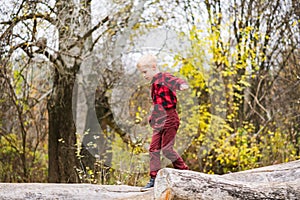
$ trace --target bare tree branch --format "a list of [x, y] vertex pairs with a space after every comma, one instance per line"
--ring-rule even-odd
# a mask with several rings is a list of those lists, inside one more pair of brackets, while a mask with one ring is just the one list
[[49, 13], [30, 13], [30, 14], [17, 17], [16, 17], [9, 21], [6, 21], [0, 22], [0, 25], [9, 25], [9, 26], [0, 37], [0, 41], [4, 39], [11, 31], [19, 22], [31, 19], [35, 19], [38, 18], [43, 19], [47, 21], [53, 25], [57, 24], [55, 19], [51, 17]]

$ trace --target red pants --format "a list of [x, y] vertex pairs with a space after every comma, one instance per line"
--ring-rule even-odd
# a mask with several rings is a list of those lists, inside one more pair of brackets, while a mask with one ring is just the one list
[[173, 148], [175, 141], [176, 134], [179, 126], [179, 120], [178, 115], [176, 111], [176, 109], [174, 109], [166, 111], [167, 115], [166, 119], [163, 126], [159, 126], [162, 128], [155, 129], [157, 128], [153, 128], [153, 132], [152, 139], [149, 150], [150, 156], [150, 177], [155, 178], [157, 174], [161, 167], [160, 152], [162, 151], [163, 155], [171, 161], [175, 169], [189, 170], [187, 169], [189, 169], [181, 157]]

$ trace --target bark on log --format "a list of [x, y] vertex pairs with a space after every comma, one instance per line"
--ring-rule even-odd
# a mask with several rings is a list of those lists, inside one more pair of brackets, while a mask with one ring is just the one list
[[154, 188], [154, 196], [155, 200], [235, 200], [300, 200], [300, 160], [292, 162], [240, 172], [223, 175], [211, 175], [190, 171], [170, 169], [167, 168], [160, 170]]
[[0, 200], [55, 200], [53, 199], [60, 200], [153, 200], [153, 190], [146, 192], [140, 192], [140, 187], [136, 187], [123, 185], [104, 185], [82, 184], [66, 184], [32, 183], [0, 183]]
[[109, 185], [75, 184], [60, 184], [38, 183], [0, 183], [0, 200], [14, 200], [25, 199], [29, 200], [46, 199], [83, 200], [81, 199], [120, 200], [199, 200], [291, 200], [300, 200], [300, 160], [292, 162], [235, 173], [223, 175], [210, 175], [192, 171], [169, 169], [167, 168], [160, 170], [155, 183], [154, 189], [147, 192], [140, 192], [140, 187]]

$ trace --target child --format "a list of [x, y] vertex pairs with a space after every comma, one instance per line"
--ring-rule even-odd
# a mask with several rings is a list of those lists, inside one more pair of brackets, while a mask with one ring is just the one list
[[157, 60], [155, 56], [151, 55], [145, 55], [140, 58], [137, 64], [138, 70], [143, 74], [145, 79], [151, 82], [151, 97], [153, 102], [153, 106], [151, 115], [149, 118], [149, 122], [153, 130], [152, 139], [149, 150], [150, 158], [150, 181], [145, 187], [141, 188], [141, 191], [146, 191], [154, 186], [156, 176], [161, 166], [160, 153], [162, 150], [163, 155], [172, 161], [174, 168], [184, 170], [188, 170], [188, 167], [180, 156], [173, 148], [175, 141], [175, 137], [180, 123], [176, 108], [177, 99], [176, 94], [176, 90], [184, 90], [189, 88], [188, 84], [183, 80], [172, 75], [166, 72], [160, 72], [157, 66]]

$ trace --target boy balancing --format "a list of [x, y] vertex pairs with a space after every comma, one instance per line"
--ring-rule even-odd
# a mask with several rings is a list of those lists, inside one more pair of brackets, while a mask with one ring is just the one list
[[137, 67], [140, 72], [141, 72], [146, 80], [151, 81], [151, 96], [153, 104], [152, 112], [149, 118], [149, 122], [153, 130], [149, 151], [150, 157], [150, 180], [145, 187], [141, 188], [141, 191], [146, 191], [153, 187], [154, 187], [155, 180], [157, 173], [161, 167], [160, 154], [161, 150], [165, 157], [172, 161], [174, 168], [183, 170], [187, 170], [189, 169], [181, 157], [173, 148], [175, 142], [175, 138], [180, 122], [176, 109], [177, 99], [176, 94], [176, 90], [184, 90], [189, 88], [188, 84], [185, 81], [166, 72], [160, 72], [160, 71], [157, 65], [157, 60], [155, 56], [151, 55], [145, 55], [138, 60]]

